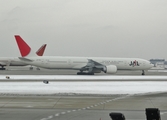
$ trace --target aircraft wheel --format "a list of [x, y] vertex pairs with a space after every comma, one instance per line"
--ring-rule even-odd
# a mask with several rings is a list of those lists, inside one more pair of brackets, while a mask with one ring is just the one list
[[36, 68], [36, 70], [40, 70], [40, 68]]
[[0, 68], [0, 70], [6, 70], [6, 68]]
[[83, 75], [83, 73], [82, 72], [78, 72], [77, 75]]
[[29, 70], [33, 70], [33, 67], [30, 67]]
[[94, 73], [88, 73], [82, 72], [78, 72], [77, 75], [94, 75]]
[[94, 75], [94, 73], [88, 73], [88, 75]]
[[142, 71], [142, 75], [145, 75], [145, 71], [143, 69]]

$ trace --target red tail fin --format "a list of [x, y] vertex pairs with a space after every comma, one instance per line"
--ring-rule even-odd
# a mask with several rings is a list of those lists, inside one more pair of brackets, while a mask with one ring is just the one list
[[43, 56], [46, 46], [46, 44], [45, 44], [41, 46], [36, 53], [38, 56]]
[[23, 58], [24, 57], [26, 56], [30, 53], [31, 49], [27, 43], [18, 35], [15, 35], [15, 38], [18, 46], [21, 54]]

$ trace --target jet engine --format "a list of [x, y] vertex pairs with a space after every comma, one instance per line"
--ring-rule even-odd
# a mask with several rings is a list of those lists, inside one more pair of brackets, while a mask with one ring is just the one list
[[104, 68], [104, 72], [108, 74], [112, 74], [117, 72], [117, 67], [114, 65], [108, 65], [110, 66], [105, 66]]

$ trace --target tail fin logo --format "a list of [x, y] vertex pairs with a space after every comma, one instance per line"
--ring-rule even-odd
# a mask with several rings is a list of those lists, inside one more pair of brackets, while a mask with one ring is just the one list
[[43, 56], [46, 46], [46, 44], [45, 44], [41, 46], [36, 53], [38, 56]]
[[31, 49], [27, 43], [18, 35], [15, 35], [15, 38], [18, 46], [21, 54], [23, 58], [24, 57], [26, 56], [30, 53]]
[[136, 66], [140, 66], [138, 61], [134, 60], [136, 61], [131, 61], [129, 65], [130, 66], [134, 66], [132, 67]]

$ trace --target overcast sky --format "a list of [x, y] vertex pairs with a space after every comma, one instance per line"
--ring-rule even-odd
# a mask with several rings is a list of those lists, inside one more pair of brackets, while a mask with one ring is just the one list
[[0, 0], [0, 57], [14, 56], [16, 57], [20, 56], [14, 37], [15, 34], [19, 35], [36, 51], [42, 44], [46, 43], [47, 47], [44, 55], [51, 56], [70, 56], [115, 57], [135, 57], [147, 59], [154, 58], [163, 58], [167, 59], [167, 0]]

